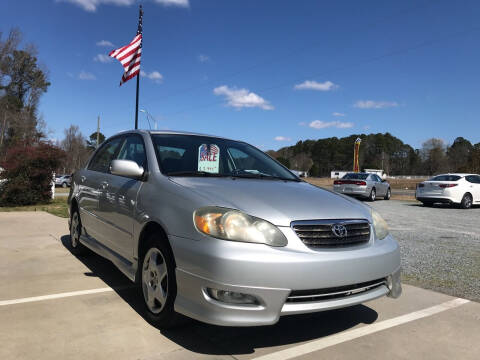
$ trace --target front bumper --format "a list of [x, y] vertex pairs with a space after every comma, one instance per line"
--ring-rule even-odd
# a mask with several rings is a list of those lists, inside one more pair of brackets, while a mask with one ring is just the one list
[[[208, 323], [227, 326], [253, 326], [275, 324], [282, 315], [309, 313], [355, 305], [384, 296], [398, 297], [401, 293], [399, 248], [395, 240], [390, 236], [383, 240], [349, 248], [327, 249], [322, 251], [309, 249], [297, 238], [293, 239], [287, 228], [283, 228], [284, 233], [288, 234], [289, 245], [285, 248], [272, 248], [265, 245], [238, 243], [208, 238], [198, 241], [170, 236], [170, 240], [177, 264], [177, 297], [175, 303], [176, 311], [192, 318]], [[378, 279], [386, 280], [383, 284], [359, 293], [354, 292], [345, 296], [294, 302], [287, 300], [293, 291], [302, 291], [314, 289], [327, 289], [363, 283]], [[257, 305], [235, 305], [215, 300], [208, 295], [207, 288], [230, 291], [251, 295], [259, 300]]]

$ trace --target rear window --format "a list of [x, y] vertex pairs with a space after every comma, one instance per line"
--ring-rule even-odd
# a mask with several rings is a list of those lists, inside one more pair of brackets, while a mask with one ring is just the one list
[[345, 179], [362, 180], [366, 180], [369, 175], [370, 174], [358, 173], [348, 173], [341, 179]]
[[460, 177], [462, 176], [454, 175], [440, 175], [435, 177], [434, 177], [429, 180], [430, 181], [457, 181], [462, 178]]

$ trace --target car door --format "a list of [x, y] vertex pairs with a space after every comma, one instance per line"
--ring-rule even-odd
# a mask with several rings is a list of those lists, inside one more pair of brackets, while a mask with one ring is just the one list
[[[104, 188], [102, 190], [103, 194], [100, 198], [101, 215], [105, 222], [105, 236], [108, 242], [108, 246], [115, 252], [130, 261], [133, 255], [133, 231], [137, 194], [143, 181], [121, 176], [115, 175], [108, 172], [105, 178]], [[141, 165], [146, 171], [147, 165], [145, 146], [142, 136], [138, 134], [130, 134], [124, 136], [118, 152], [114, 159], [135, 161], [140, 167]]]
[[471, 193], [473, 198], [473, 202], [475, 203], [479, 203], [480, 201], [480, 176], [476, 175], [470, 175], [465, 177], [467, 184], [468, 189]]
[[118, 149], [122, 138], [116, 137], [105, 142], [96, 152], [85, 169], [80, 170], [76, 176], [79, 191], [78, 196], [78, 200], [82, 224], [85, 229], [87, 234], [102, 243], [103, 223], [99, 212], [100, 208], [99, 205], [101, 193], [102, 183], [105, 179], [106, 172], [108, 171], [109, 165]]
[[371, 175], [373, 182], [374, 180], [374, 184], [378, 196], [384, 196], [386, 193], [385, 184], [384, 184], [379, 176], [375, 174]]

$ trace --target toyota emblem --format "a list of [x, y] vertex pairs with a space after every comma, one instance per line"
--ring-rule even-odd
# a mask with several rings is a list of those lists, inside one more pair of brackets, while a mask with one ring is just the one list
[[347, 228], [342, 224], [335, 224], [331, 227], [333, 234], [337, 237], [346, 237], [347, 235]]

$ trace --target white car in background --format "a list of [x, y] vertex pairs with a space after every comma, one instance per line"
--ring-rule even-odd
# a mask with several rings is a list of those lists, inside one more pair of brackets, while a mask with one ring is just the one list
[[443, 203], [460, 205], [462, 208], [467, 209], [476, 204], [480, 204], [480, 175], [476, 174], [471, 174], [456, 173], [452, 174], [444, 174], [438, 175], [428, 180], [418, 184], [416, 191], [416, 199], [424, 204], [424, 206], [431, 206], [435, 203]]

